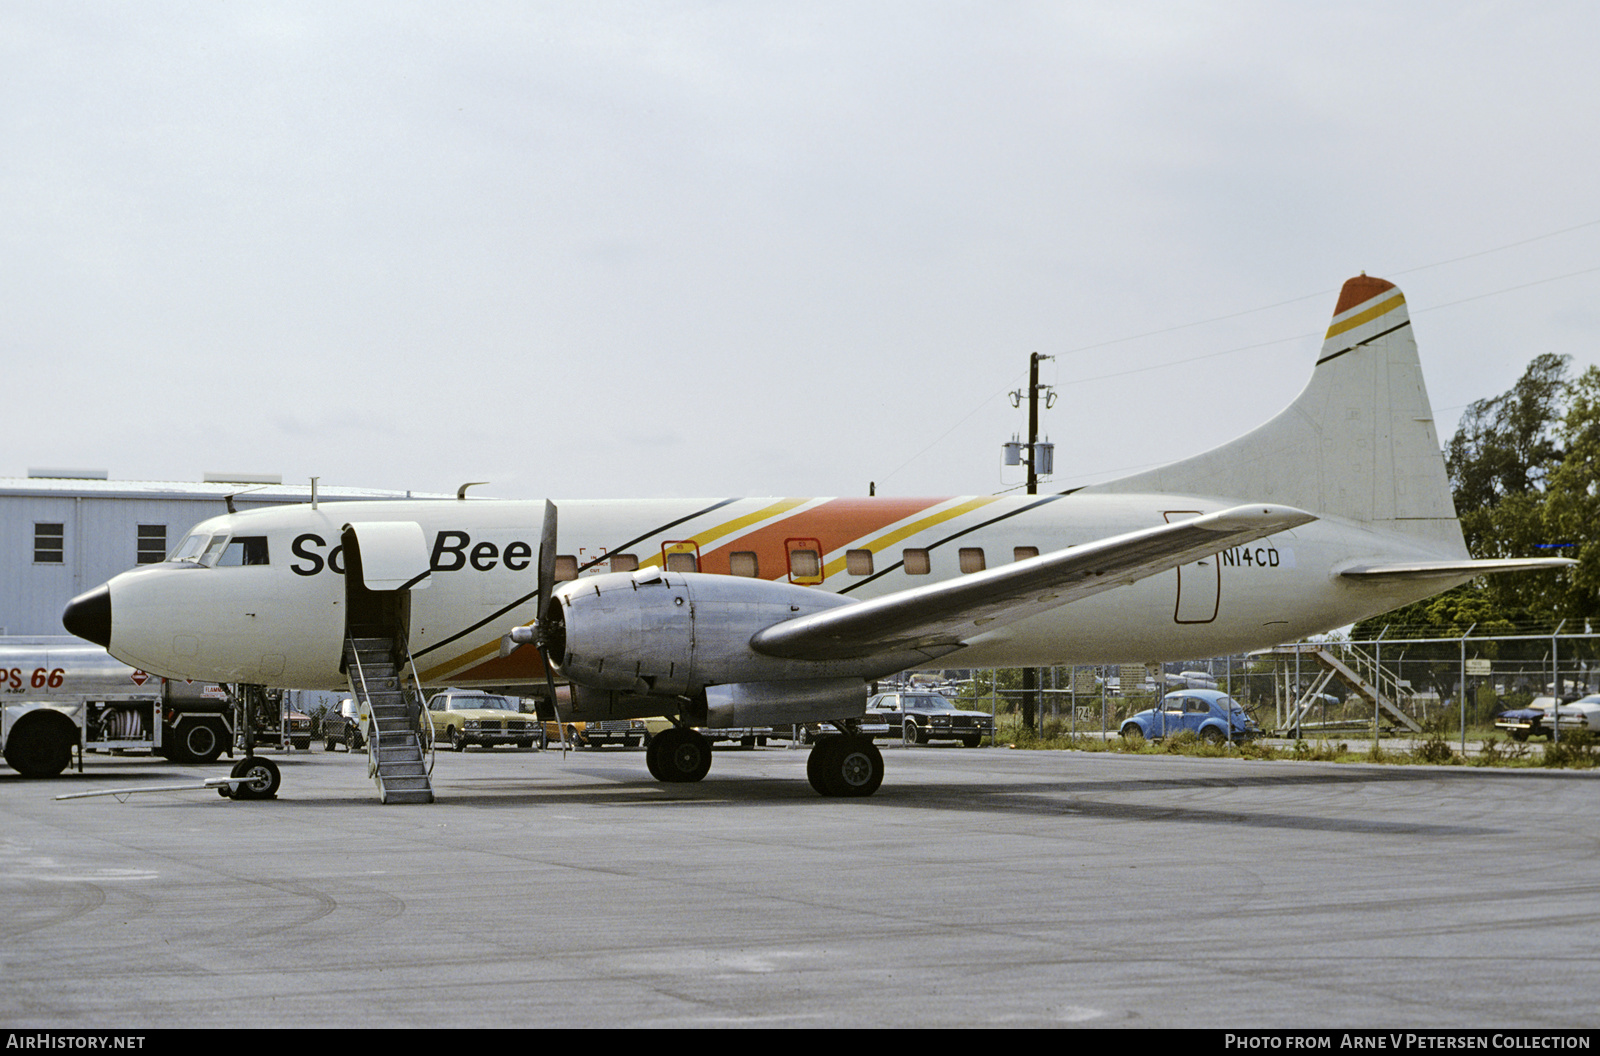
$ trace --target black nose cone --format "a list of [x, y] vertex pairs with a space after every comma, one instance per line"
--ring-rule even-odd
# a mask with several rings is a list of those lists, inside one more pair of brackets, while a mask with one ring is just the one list
[[102, 585], [71, 600], [65, 608], [62, 619], [63, 625], [70, 633], [108, 648], [111, 640], [111, 603], [109, 587]]

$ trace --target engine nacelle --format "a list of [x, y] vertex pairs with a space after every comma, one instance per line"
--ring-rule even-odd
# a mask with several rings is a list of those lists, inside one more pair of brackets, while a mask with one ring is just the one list
[[552, 651], [556, 669], [576, 685], [634, 695], [693, 697], [711, 685], [876, 676], [884, 673], [882, 660], [808, 661], [765, 656], [748, 644], [755, 632], [785, 620], [852, 602], [836, 595], [792, 584], [719, 575], [646, 569], [631, 573], [606, 574], [563, 583], [551, 594]]

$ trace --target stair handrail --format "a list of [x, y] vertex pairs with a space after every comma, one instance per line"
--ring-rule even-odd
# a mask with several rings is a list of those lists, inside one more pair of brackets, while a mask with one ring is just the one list
[[365, 703], [367, 708], [366, 744], [368, 757], [368, 777], [375, 780], [379, 779], [379, 742], [381, 734], [379, 725], [372, 713], [371, 697], [360, 655], [360, 651], [353, 638], [347, 636], [346, 643], [351, 662], [353, 662], [359, 684], [359, 690], [352, 679], [352, 690], [356, 692], [358, 697], [358, 719], [360, 711], [360, 704]]
[[432, 721], [423, 714], [423, 689], [411, 655], [408, 649], [405, 654], [406, 667], [410, 672], [416, 700], [416, 710], [414, 714], [414, 722], [421, 752], [425, 761], [425, 771], [430, 777], [434, 766], [436, 739]]

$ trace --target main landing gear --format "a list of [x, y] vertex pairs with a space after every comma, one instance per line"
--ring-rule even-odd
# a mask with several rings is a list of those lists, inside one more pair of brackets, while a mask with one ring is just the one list
[[[881, 784], [884, 776], [884, 765], [881, 753], [869, 736], [854, 733], [816, 737], [807, 762], [807, 776], [813, 788], [824, 797], [863, 797], [872, 795]], [[646, 763], [652, 776], [665, 783], [690, 783], [703, 779], [710, 770], [712, 745], [709, 739], [692, 729], [674, 726], [654, 736], [646, 747]]]
[[881, 753], [869, 736], [853, 733], [821, 737], [816, 740], [807, 764], [807, 776], [813, 788], [824, 797], [863, 797], [872, 795], [881, 784], [884, 776], [884, 765]]
[[646, 761], [650, 774], [662, 782], [673, 783], [695, 782], [704, 778], [710, 770], [712, 745], [710, 740], [692, 729], [681, 727], [672, 727], [654, 736], [646, 749]]

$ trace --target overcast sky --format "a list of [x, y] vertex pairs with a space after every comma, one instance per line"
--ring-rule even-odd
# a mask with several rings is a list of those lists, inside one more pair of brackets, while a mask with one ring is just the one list
[[1469, 401], [1505, 392], [1537, 353], [1571, 355], [1575, 374], [1600, 359], [1600, 64], [1600, 7], [1590, 3], [824, 3], [94, 3], [0, 0], [0, 299], [5, 477], [36, 467], [101, 467], [119, 479], [198, 480], [204, 472], [248, 470], [342, 485], [448, 492], [469, 479], [504, 497], [808, 495], [990, 493], [1004, 489], [999, 446], [1027, 422], [1008, 399], [1038, 351], [1059, 398], [1043, 422], [1056, 447], [1057, 489], [1189, 455], [1260, 424], [1303, 387], [1341, 282], [1364, 269], [1406, 290], [1443, 440]]

